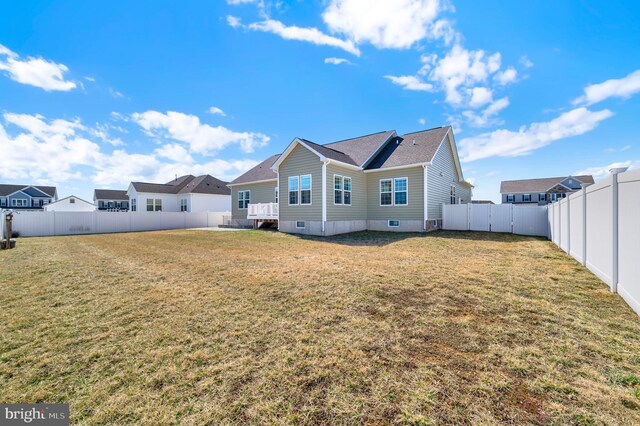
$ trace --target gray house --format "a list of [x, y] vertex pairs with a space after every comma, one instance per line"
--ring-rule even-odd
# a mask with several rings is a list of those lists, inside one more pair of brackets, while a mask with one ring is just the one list
[[280, 231], [325, 236], [363, 230], [410, 231], [424, 231], [441, 227], [443, 204], [469, 203], [473, 186], [464, 180], [451, 127], [447, 126], [401, 135], [392, 130], [321, 145], [302, 138], [295, 138], [282, 154], [270, 157], [229, 184], [232, 189], [232, 223], [236, 225], [259, 224], [263, 222], [275, 222]]
[[98, 210], [112, 210], [129, 211], [129, 198], [126, 190], [96, 189], [95, 188], [93, 200]]
[[565, 197], [571, 193], [581, 189], [582, 184], [593, 184], [595, 179], [590, 175], [585, 175], [581, 176], [572, 176], [544, 178], [502, 181], [500, 190], [502, 197], [502, 203], [520, 204], [543, 205]]
[[6, 209], [25, 210], [42, 210], [44, 205], [57, 201], [58, 197], [56, 187], [48, 186], [21, 185], [5, 184], [0, 184], [0, 208]]

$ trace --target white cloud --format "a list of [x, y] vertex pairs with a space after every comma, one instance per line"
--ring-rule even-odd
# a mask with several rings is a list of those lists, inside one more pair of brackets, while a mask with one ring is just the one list
[[213, 115], [219, 115], [225, 117], [226, 117], [226, 115], [224, 111], [218, 107], [213, 106], [208, 109], [208, 112]]
[[257, 0], [226, 0], [227, 3], [231, 5], [248, 4], [252, 3], [256, 3], [259, 1]]
[[232, 28], [236, 28], [241, 26], [241, 19], [237, 17], [230, 15], [226, 16], [227, 22]]
[[423, 118], [419, 118], [418, 123], [423, 126], [426, 124], [426, 120]]
[[500, 85], [505, 86], [509, 84], [514, 83], [517, 79], [518, 74], [514, 67], [508, 67], [506, 70], [498, 72], [493, 77], [496, 82]]
[[640, 159], [635, 161], [615, 162], [605, 166], [590, 167], [582, 170], [577, 171], [572, 175], [593, 175], [594, 179], [598, 180], [607, 177], [610, 173], [611, 168], [621, 168], [626, 167], [630, 169], [636, 169], [640, 168]]
[[193, 163], [193, 159], [186, 149], [182, 145], [176, 144], [166, 144], [159, 148], [154, 151], [158, 156], [169, 159], [175, 162], [187, 163], [189, 164]]
[[589, 132], [598, 126], [600, 122], [612, 116], [612, 112], [607, 109], [595, 112], [582, 107], [567, 112], [548, 122], [533, 123], [527, 127], [523, 126], [517, 131], [502, 129], [472, 137], [465, 138], [460, 141], [461, 160], [467, 162], [496, 156], [507, 157], [526, 155], [555, 141]]
[[76, 83], [65, 80], [64, 75], [68, 70], [67, 66], [40, 58], [35, 58], [29, 57], [23, 60], [15, 53], [4, 46], [0, 44], [0, 70], [5, 71], [12, 80], [24, 84], [41, 88], [47, 91], [68, 91], [77, 87]]
[[315, 28], [306, 28], [295, 26], [285, 26], [282, 22], [268, 18], [267, 20], [250, 24], [244, 27], [252, 30], [266, 32], [276, 34], [284, 39], [310, 42], [316, 45], [324, 45], [338, 48], [360, 57], [360, 51], [353, 41], [340, 39], [323, 33]]
[[330, 58], [325, 58], [324, 63], [327, 64], [332, 64], [336, 65], [345, 64], [350, 64], [352, 63], [348, 60], [343, 58], [332, 57], [328, 57]]
[[468, 90], [471, 94], [471, 98], [469, 102], [469, 107], [473, 108], [477, 108], [485, 105], [493, 101], [493, 92], [489, 89], [485, 87], [477, 87]]
[[609, 153], [619, 152], [623, 152], [628, 150], [632, 148], [632, 146], [630, 145], [626, 145], [619, 148], [611, 147], [604, 149], [604, 152]]
[[489, 76], [498, 71], [501, 65], [501, 56], [499, 52], [488, 56], [484, 50], [469, 51], [457, 43], [443, 58], [439, 59], [434, 55], [426, 55], [422, 57], [424, 65], [419, 74], [426, 75], [442, 87], [446, 94], [446, 101], [455, 106], [463, 104], [465, 100], [460, 89], [472, 88], [477, 84], [486, 82]]
[[476, 113], [475, 111], [463, 111], [462, 114], [473, 127], [486, 127], [490, 125], [498, 124], [501, 123], [494, 118], [499, 114], [500, 110], [501, 111], [509, 105], [509, 101], [508, 96], [494, 101], [490, 101], [490, 105], [480, 113]]
[[221, 126], [213, 127], [206, 124], [202, 124], [197, 116], [177, 112], [169, 111], [165, 114], [157, 111], [149, 111], [142, 113], [132, 113], [132, 119], [145, 130], [148, 135], [166, 137], [188, 144], [191, 152], [208, 155], [215, 151], [222, 149], [231, 144], [238, 144], [244, 152], [253, 152], [256, 147], [265, 146], [271, 139], [263, 133], [243, 132], [236, 132]]
[[109, 88], [109, 94], [113, 97], [117, 99], [120, 99], [125, 97], [126, 96], [122, 93], [112, 88]]
[[533, 62], [526, 56], [528, 55], [524, 55], [520, 57], [520, 64], [525, 68], [530, 68], [534, 66]]
[[400, 86], [405, 90], [418, 91], [425, 91], [429, 92], [433, 91], [433, 85], [429, 83], [422, 82], [418, 77], [412, 76], [394, 76], [388, 75], [384, 77], [389, 80], [393, 83]]
[[620, 79], [611, 79], [602, 83], [590, 85], [585, 88], [582, 96], [573, 101], [573, 105], [591, 105], [605, 100], [612, 97], [626, 99], [635, 94], [640, 92], [640, 70], [638, 70]]
[[453, 30], [449, 22], [444, 20], [437, 20], [438, 14], [445, 9], [445, 3], [437, 0], [406, 0], [384, 1], [356, 0], [331, 0], [322, 15], [323, 19], [331, 31], [342, 34], [359, 44], [368, 42], [379, 48], [388, 48], [401, 49], [408, 48], [423, 39], [442, 39], [449, 42], [454, 38]]

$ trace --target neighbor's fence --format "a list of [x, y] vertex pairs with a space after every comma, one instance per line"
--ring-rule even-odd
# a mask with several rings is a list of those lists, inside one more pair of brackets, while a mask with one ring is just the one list
[[563, 250], [580, 262], [606, 283], [613, 292], [618, 292], [636, 312], [640, 315], [640, 169], [623, 173], [614, 174], [603, 180], [550, 205], [548, 209], [548, 220], [551, 240]]
[[12, 227], [14, 232], [18, 232], [21, 237], [69, 235], [81, 234], [129, 232], [159, 230], [206, 227], [216, 227], [223, 224], [223, 217], [230, 214], [227, 212], [107, 212], [103, 211], [81, 212], [14, 211]]
[[443, 229], [450, 230], [467, 230], [491, 232], [502, 232], [526, 235], [548, 237], [549, 233], [546, 206], [519, 206], [511, 204], [492, 205], [488, 204], [460, 204], [456, 205], [443, 205]]

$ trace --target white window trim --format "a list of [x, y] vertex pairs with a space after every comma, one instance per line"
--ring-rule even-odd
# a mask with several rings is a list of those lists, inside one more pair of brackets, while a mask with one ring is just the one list
[[[298, 229], [305, 229], [305, 221], [296, 221], [296, 223], [295, 228]], [[304, 224], [301, 226], [299, 226], [299, 222], [300, 223]]]
[[[344, 190], [344, 185], [345, 179], [349, 179], [351, 183], [351, 189], [353, 185], [353, 180], [351, 176], [347, 176], [335, 174], [333, 176], [333, 201], [334, 205], [339, 206], [345, 206], [349, 207], [353, 205], [352, 198], [352, 189], [348, 191]], [[339, 191], [335, 188], [335, 178], [340, 176], [341, 180], [341, 189], [339, 189], [341, 192], [341, 197], [342, 203], [335, 203], [335, 191]], [[345, 200], [344, 196], [345, 192], [349, 192], [351, 195], [350, 199], [351, 201], [348, 205], [343, 201]]]
[[[389, 207], [393, 206], [398, 207], [405, 207], [409, 205], [409, 182], [408, 177], [397, 177], [395, 178], [385, 178], [379, 180], [379, 189], [378, 187], [379, 195], [379, 207]], [[403, 179], [406, 180], [406, 191], [398, 191], [406, 193], [406, 203], [402, 204], [395, 204], [395, 192], [396, 194], [395, 185], [395, 181]], [[391, 204], [382, 205], [381, 200], [383, 192], [381, 190], [381, 181], [387, 181], [391, 179]], [[388, 193], [387, 191], [383, 193]]]
[[[523, 194], [523, 200], [521, 201], [526, 202], [532, 202], [532, 198], [531, 194]], [[527, 200], [525, 200], [526, 195], [527, 196], [530, 198]]]
[[[300, 205], [300, 176], [288, 176], [287, 179], [287, 201], [289, 206], [295, 206]], [[290, 188], [290, 179], [294, 177], [297, 181], [297, 190], [293, 191]], [[290, 192], [296, 192], [297, 194], [297, 202], [295, 203], [291, 203]]]
[[[455, 205], [456, 204], [460, 204], [456, 201], [458, 201], [458, 198], [456, 193], [457, 189], [455, 184], [452, 184], [450, 188], [450, 205], [451, 204]], [[451, 202], [452, 198], [453, 200], [453, 202]]]
[[[183, 212], [187, 212], [188, 210], [188, 203], [187, 198], [181, 198], [180, 201], [180, 211]], [[184, 210], [183, 208], [184, 206]]]
[[[299, 205], [304, 206], [309, 206], [313, 204], [312, 202], [313, 198], [313, 181], [312, 174], [306, 174], [304, 175], [300, 175], [299, 178]], [[302, 203], [301, 195], [303, 190], [302, 187], [302, 178], [308, 176], [309, 178], [309, 203]]]
[[[15, 198], [11, 200], [11, 207], [28, 207], [28, 199], [15, 199]], [[17, 205], [16, 201], [21, 201], [21, 205], [19, 206]]]
[[[251, 190], [240, 190], [242, 191], [238, 191], [238, 196], [237, 205], [239, 210], [247, 210], [248, 208], [248, 204], [252, 203], [251, 202]], [[243, 195], [242, 202], [243, 200], [243, 206], [245, 205], [244, 201], [249, 201], [249, 203], [247, 203], [247, 207], [239, 207], [239, 203], [241, 199], [240, 196], [241, 192], [243, 194], [248, 194], [248, 198]]]
[[276, 186], [274, 189], [274, 199], [276, 204], [279, 204], [280, 193], [279, 192], [279, 186]]
[[[398, 220], [390, 220], [392, 219], [388, 220], [388, 227], [392, 228], [396, 228], [400, 226], [400, 221]], [[395, 225], [391, 225], [391, 222], [396, 222], [399, 224]]]
[[513, 194], [507, 194], [507, 203], [515, 203], [515, 195]]

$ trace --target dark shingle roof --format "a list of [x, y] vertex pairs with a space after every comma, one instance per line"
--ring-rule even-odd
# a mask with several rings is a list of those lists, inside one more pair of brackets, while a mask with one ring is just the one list
[[137, 192], [175, 194], [195, 193], [214, 194], [229, 195], [230, 191], [227, 187], [225, 182], [219, 180], [209, 175], [204, 175], [197, 177], [190, 175], [184, 175], [164, 184], [160, 184], [143, 182], [133, 182], [131, 183]]
[[277, 179], [277, 174], [270, 168], [274, 163], [280, 156], [280, 154], [277, 154], [270, 157], [265, 160], [256, 166], [234, 180], [229, 184], [239, 184], [273, 179]]
[[330, 148], [324, 145], [317, 144], [308, 140], [299, 138], [300, 140], [309, 145], [309, 147], [317, 152], [327, 158], [356, 166], [358, 165], [351, 157], [343, 152]]
[[99, 200], [128, 200], [127, 191], [125, 190], [98, 189], [97, 189], [94, 189], [94, 199]]
[[180, 194], [194, 193], [199, 194], [209, 194], [230, 195], [232, 191], [227, 187], [227, 183], [209, 175], [203, 175], [193, 179], [184, 186], [177, 192]]
[[390, 130], [344, 140], [330, 143], [324, 145], [325, 147], [344, 153], [353, 160], [354, 164], [361, 166], [379, 149], [381, 145], [391, 137], [396, 136], [396, 131]]
[[446, 126], [403, 135], [397, 137], [385, 146], [382, 150], [371, 162], [366, 169], [378, 169], [431, 162], [440, 144], [451, 127]]
[[[503, 193], [544, 192], [568, 178], [570, 176], [564, 176], [562, 177], [540, 178], [533, 179], [513, 180], [501, 182], [500, 192]], [[591, 175], [583, 175], [581, 176], [571, 176], [571, 177], [580, 181], [583, 183], [592, 184], [595, 182]]]
[[56, 187], [52, 186], [46, 186], [24, 185], [0, 184], [0, 196], [6, 196], [15, 192], [32, 186], [37, 189], [52, 197], [56, 194]]

